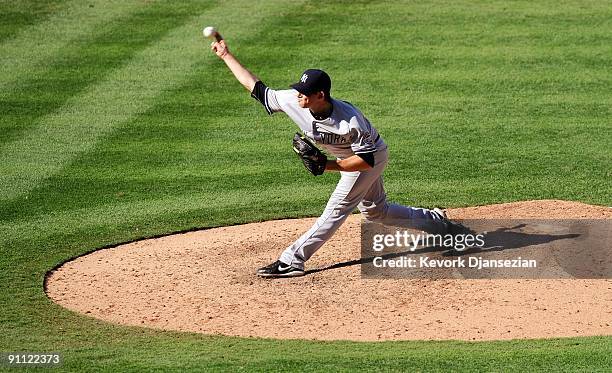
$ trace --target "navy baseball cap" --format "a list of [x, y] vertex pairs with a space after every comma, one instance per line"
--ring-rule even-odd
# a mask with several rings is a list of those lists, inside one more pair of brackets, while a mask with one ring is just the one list
[[307, 69], [302, 75], [299, 82], [292, 84], [290, 87], [305, 95], [310, 95], [320, 91], [324, 91], [328, 97], [331, 89], [331, 80], [328, 74], [321, 70], [315, 69]]

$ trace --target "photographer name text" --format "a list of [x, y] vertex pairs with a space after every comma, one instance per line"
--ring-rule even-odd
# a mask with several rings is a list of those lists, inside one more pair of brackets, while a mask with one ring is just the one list
[[478, 269], [489, 268], [537, 268], [537, 261], [533, 259], [524, 259], [520, 257], [513, 259], [485, 259], [477, 256], [461, 257], [450, 259], [432, 259], [427, 256], [422, 256], [418, 258], [403, 256], [391, 259], [385, 259], [379, 256], [374, 258], [372, 262], [375, 268], [474, 268]]

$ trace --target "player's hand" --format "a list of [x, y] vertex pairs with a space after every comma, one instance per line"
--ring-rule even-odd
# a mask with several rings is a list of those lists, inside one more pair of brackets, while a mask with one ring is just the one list
[[222, 40], [218, 42], [216, 41], [211, 44], [211, 49], [219, 58], [223, 59], [229, 52], [229, 50], [225, 42], [225, 40]]

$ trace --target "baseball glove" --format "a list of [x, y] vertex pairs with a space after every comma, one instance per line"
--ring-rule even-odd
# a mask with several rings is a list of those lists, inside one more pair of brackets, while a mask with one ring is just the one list
[[298, 154], [307, 170], [316, 176], [324, 173], [327, 161], [327, 156], [319, 149], [306, 137], [296, 132], [292, 142], [294, 151]]

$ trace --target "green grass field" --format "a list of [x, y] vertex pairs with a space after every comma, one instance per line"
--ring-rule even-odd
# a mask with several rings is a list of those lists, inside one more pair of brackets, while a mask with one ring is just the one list
[[0, 283], [0, 351], [60, 351], [64, 356], [66, 369], [123, 371], [151, 369], [348, 370], [557, 370], [608, 371], [612, 365], [612, 337], [476, 343], [458, 342], [364, 343], [260, 340], [174, 333], [116, 326], [71, 313], [48, 300], [43, 291], [44, 273], [62, 261], [100, 247], [178, 231], [286, 217], [318, 216], [339, 176], [310, 177], [293, 154], [289, 143], [296, 128], [284, 115], [269, 117], [210, 51], [200, 32], [204, 25], [217, 25], [234, 53], [269, 86], [283, 88], [298, 79], [305, 67], [325, 68], [333, 78], [333, 96], [351, 101], [363, 110], [389, 144], [392, 159], [385, 175], [389, 199], [410, 205], [451, 207], [542, 198], [567, 199], [608, 206], [612, 204], [612, 2], [606, 1], [389, 2], [217, 1], [122, 1], [0, 0]]

